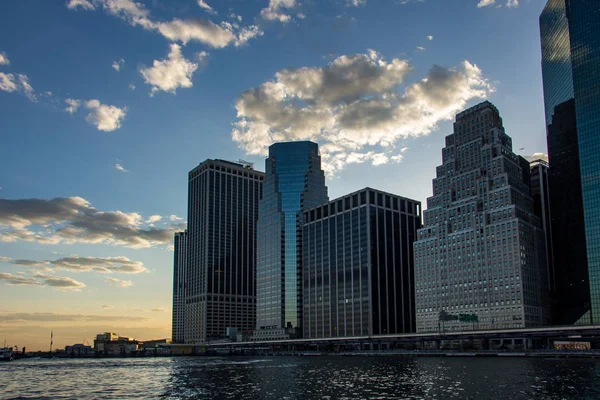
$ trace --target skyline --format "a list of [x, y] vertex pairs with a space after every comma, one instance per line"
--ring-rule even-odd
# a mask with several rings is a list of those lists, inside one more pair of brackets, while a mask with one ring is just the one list
[[[0, 339], [33, 349], [46, 349], [50, 330], [54, 330], [56, 345], [71, 344], [108, 330], [145, 339], [170, 336], [171, 285], [173, 232], [183, 228], [187, 195], [187, 173], [206, 158], [249, 159], [262, 171], [265, 147], [278, 140], [314, 139], [322, 150], [331, 199], [368, 186], [425, 202], [428, 197], [445, 135], [451, 133], [454, 114], [487, 98], [501, 110], [507, 131], [522, 155], [546, 151], [537, 20], [545, 1], [521, 1], [518, 7], [507, 7], [505, 2], [479, 8], [477, 0], [452, 5], [433, 0], [379, 6], [372, 1], [329, 1], [318, 5], [309, 1], [220, 2], [180, 0], [165, 4], [124, 0], [74, 0], [56, 3], [20, 2], [2, 6], [8, 10], [0, 20], [0, 105], [5, 113], [1, 143], [6, 150], [0, 175], [0, 275], [2, 282], [0, 317], [12, 322], [0, 327]], [[358, 74], [361, 85], [342, 85]], [[382, 168], [399, 178], [390, 181]], [[69, 333], [75, 320], [81, 327]], [[444, 104], [432, 102], [443, 94]], [[264, 126], [276, 131], [265, 135]]]

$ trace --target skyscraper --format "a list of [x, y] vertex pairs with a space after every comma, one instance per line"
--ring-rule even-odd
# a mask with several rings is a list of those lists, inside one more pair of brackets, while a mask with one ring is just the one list
[[[600, 3], [596, 0], [549, 0], [540, 16], [540, 28], [542, 47], [542, 66], [546, 115], [546, 125], [554, 125], [560, 121], [553, 119], [556, 108], [574, 98], [574, 103], [567, 107], [574, 107], [575, 120], [571, 119], [574, 124], [577, 137], [578, 154], [570, 153], [570, 157], [577, 157], [580, 165], [580, 176], [575, 176], [575, 170], [570, 173], [574, 181], [581, 179], [581, 190], [586, 250], [587, 266], [576, 260], [566, 265], [557, 265], [557, 269], [561, 268], [565, 271], [580, 270], [587, 267], [588, 272], [590, 300], [587, 312], [579, 318], [578, 323], [594, 323], [600, 319], [600, 154], [600, 62]], [[552, 171], [555, 157], [563, 149], [551, 148], [551, 142], [557, 144], [561, 139], [553, 136], [569, 135], [574, 129], [565, 125], [565, 118], [561, 116], [562, 126], [554, 126], [552, 131], [548, 129], [548, 137], [550, 165]], [[572, 201], [562, 206], [573, 206], [573, 215], [578, 213], [578, 204]], [[564, 186], [554, 190], [551, 179], [550, 194], [558, 190], [567, 190]], [[576, 276], [584, 278], [585, 273], [576, 271]], [[564, 249], [568, 252], [581, 251], [576, 248]], [[569, 148], [574, 140], [563, 141]], [[567, 163], [564, 153], [561, 163]], [[563, 108], [561, 112], [568, 112]]]
[[185, 343], [185, 291], [185, 282], [187, 259], [187, 231], [174, 233], [174, 257], [173, 280], [172, 329], [172, 334], [171, 338], [173, 343]]
[[502, 120], [495, 106], [486, 101], [456, 115], [453, 134], [447, 135], [442, 153], [442, 165], [438, 166], [433, 181], [433, 196], [427, 199], [428, 208], [424, 213], [424, 227], [419, 230], [415, 250], [416, 320], [418, 332], [445, 330], [467, 330], [477, 326], [481, 328], [511, 328], [543, 325], [548, 322], [547, 276], [544, 239], [539, 218], [534, 215], [533, 201], [529, 193], [529, 163], [512, 152], [512, 140], [504, 131]]
[[264, 177], [264, 173], [253, 170], [249, 164], [241, 164], [220, 160], [207, 160], [189, 172], [187, 256], [187, 265], [185, 277], [185, 343], [198, 343], [224, 337], [228, 328], [235, 328], [239, 331], [253, 330], [256, 316], [255, 268], [256, 264], [256, 224]]
[[256, 327], [262, 338], [282, 338], [288, 335], [297, 336], [301, 334], [302, 313], [301, 270], [302, 263], [301, 230], [300, 217], [303, 210], [325, 203], [328, 199], [325, 179], [317, 144], [309, 141], [278, 143], [269, 146], [269, 156], [265, 163], [265, 178], [263, 195], [259, 208], [257, 260], [257, 294], [258, 298]]
[[367, 188], [303, 212], [303, 338], [319, 338], [415, 332], [414, 275], [413, 245], [417, 230], [421, 225], [421, 202]]

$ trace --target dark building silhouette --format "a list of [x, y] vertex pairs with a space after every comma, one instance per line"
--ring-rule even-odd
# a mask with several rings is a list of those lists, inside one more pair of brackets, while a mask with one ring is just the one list
[[174, 234], [174, 257], [173, 280], [172, 329], [172, 333], [171, 337], [173, 343], [185, 343], [185, 283], [187, 260], [187, 231], [183, 232], [178, 232]]
[[590, 308], [590, 292], [587, 257], [582, 192], [579, 154], [576, 123], [575, 101], [571, 99], [554, 107], [552, 121], [547, 130], [548, 149], [550, 160], [549, 178], [552, 239], [552, 253], [554, 270], [551, 279], [553, 324], [560, 325], [580, 323], [590, 323], [590, 318], [582, 318]]
[[413, 243], [421, 223], [421, 202], [372, 189], [366, 188], [304, 212], [303, 219], [303, 338], [318, 338], [415, 332], [414, 273]]
[[258, 206], [261, 198], [264, 173], [255, 170], [248, 164], [241, 164], [220, 160], [207, 160], [189, 172], [187, 250], [187, 263], [185, 277], [185, 318], [184, 337], [186, 343], [198, 343], [225, 337], [227, 328], [236, 328], [239, 332], [252, 330], [255, 324], [256, 310], [255, 268], [256, 264], [256, 223], [258, 216]]

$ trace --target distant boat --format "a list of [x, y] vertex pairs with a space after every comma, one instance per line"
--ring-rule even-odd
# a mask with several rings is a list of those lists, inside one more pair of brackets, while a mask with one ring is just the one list
[[14, 357], [14, 353], [12, 348], [6, 347], [4, 348], [0, 348], [0, 361], [13, 361]]

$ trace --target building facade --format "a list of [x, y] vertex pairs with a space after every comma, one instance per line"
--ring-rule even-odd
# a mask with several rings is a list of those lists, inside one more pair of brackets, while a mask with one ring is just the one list
[[454, 126], [454, 133], [447, 135], [442, 153], [442, 165], [438, 166], [433, 181], [433, 196], [427, 199], [427, 209], [424, 213], [424, 227], [418, 231], [418, 240], [414, 243], [417, 332], [427, 332], [443, 330], [469, 330], [477, 327], [485, 329], [539, 326], [546, 324], [549, 318], [544, 237], [539, 219], [534, 214], [533, 200], [530, 195], [529, 163], [512, 152], [512, 140], [504, 131], [502, 120], [496, 107], [486, 101], [458, 114]]
[[265, 163], [265, 178], [263, 195], [259, 208], [257, 260], [257, 316], [255, 336], [265, 339], [277, 339], [301, 335], [302, 313], [302, 287], [301, 274], [302, 260], [300, 219], [302, 211], [329, 201], [317, 143], [307, 141], [297, 142], [275, 143], [269, 147], [269, 156]]
[[199, 343], [225, 337], [227, 328], [236, 328], [240, 331], [252, 330], [255, 324], [256, 312], [255, 268], [256, 264], [256, 223], [258, 216], [258, 207], [262, 192], [264, 174], [255, 170], [248, 164], [241, 164], [220, 160], [207, 160], [189, 172], [187, 254], [184, 284], [185, 308], [184, 343]]
[[174, 234], [174, 257], [173, 280], [172, 323], [172, 339], [173, 343], [185, 343], [185, 282], [187, 259], [187, 231], [184, 232], [178, 232]]
[[417, 231], [421, 226], [421, 202], [372, 189], [366, 188], [304, 212], [302, 232], [303, 250], [303, 338], [319, 338], [404, 333], [415, 332], [414, 273], [413, 245]]
[[[581, 191], [585, 237], [589, 293], [589, 310], [576, 323], [593, 323], [600, 320], [600, 147], [600, 3], [595, 0], [549, 0], [540, 17], [540, 30], [542, 46], [542, 66], [546, 115], [546, 124], [551, 124], [556, 107], [570, 99], [574, 99], [575, 121], [580, 175], [573, 179], [581, 179]], [[563, 269], [582, 269], [582, 264], [573, 263]], [[549, 148], [551, 168], [553, 164], [553, 154]], [[573, 252], [578, 250], [574, 248], [567, 251]], [[550, 131], [548, 140], [550, 149]], [[555, 191], [551, 185], [550, 192]]]

